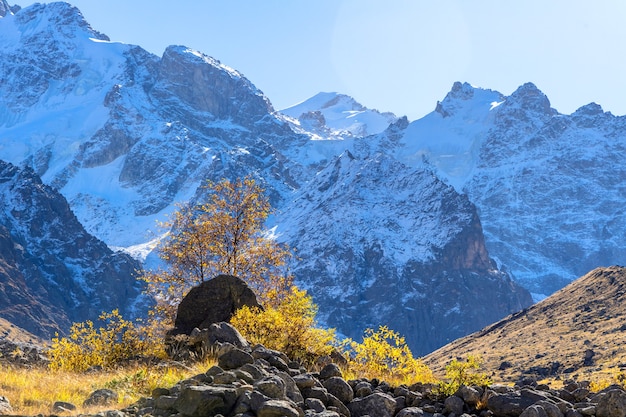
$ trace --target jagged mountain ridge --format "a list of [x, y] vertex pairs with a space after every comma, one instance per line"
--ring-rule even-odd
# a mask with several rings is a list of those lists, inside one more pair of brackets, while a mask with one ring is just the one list
[[[496, 92], [456, 83], [452, 90], [430, 115], [410, 124], [404, 132], [397, 151], [401, 160], [408, 162], [419, 159], [436, 168], [438, 173], [470, 198], [478, 207], [490, 254], [506, 265], [516, 279], [535, 293], [548, 295], [595, 267], [621, 263], [626, 255], [626, 245], [623, 238], [626, 227], [622, 206], [626, 198], [625, 180], [626, 172], [621, 161], [625, 156], [626, 118], [603, 112], [600, 106], [593, 103], [582, 107], [569, 116], [561, 114], [551, 107], [548, 98], [531, 83], [523, 85], [508, 97]], [[462, 128], [463, 136], [453, 132]]]
[[102, 311], [109, 311], [117, 307], [128, 316], [132, 316], [142, 288], [132, 277], [141, 264], [125, 253], [111, 251], [105, 244], [87, 233], [75, 217], [65, 199], [55, 189], [42, 183], [38, 176], [28, 168], [21, 169], [11, 164], [0, 161], [0, 316], [37, 335], [49, 338], [57, 332], [65, 334], [72, 322], [97, 319]]
[[[418, 170], [388, 158], [409, 123], [405, 118], [398, 119], [381, 135], [363, 138], [356, 135], [343, 140], [314, 140], [320, 137], [275, 111], [268, 99], [240, 73], [201, 53], [181, 46], [170, 46], [160, 58], [135, 46], [110, 42], [86, 23], [78, 10], [64, 3], [31, 6], [0, 20], [0, 77], [12, 81], [0, 92], [3, 97], [0, 158], [32, 167], [46, 183], [59, 188], [86, 229], [112, 246], [124, 247], [136, 256], [146, 255], [156, 219], [163, 220], [177, 201], [199, 198], [203, 181], [254, 175], [266, 188], [277, 213], [273, 220], [280, 237], [297, 249], [302, 259], [316, 259], [318, 245], [331, 252], [349, 254], [355, 258], [341, 259], [335, 272], [325, 264], [303, 264], [293, 266], [298, 282], [309, 289], [323, 312], [332, 302], [327, 285], [344, 282], [344, 288], [359, 287], [354, 297], [333, 305], [328, 321], [349, 310], [353, 317], [364, 316], [363, 322], [338, 321], [340, 332], [356, 334], [363, 330], [357, 326], [386, 324], [406, 335], [410, 333], [416, 353], [422, 353], [531, 303], [529, 295], [489, 261], [474, 205], [425, 170]], [[291, 211], [292, 202], [309, 195], [312, 201], [325, 202], [341, 183], [347, 190], [337, 195], [345, 207], [353, 203], [349, 198], [357, 193], [367, 196], [360, 204], [362, 211], [376, 212], [392, 187], [398, 196], [416, 194], [424, 199], [395, 199], [376, 215], [380, 218], [399, 219], [395, 226], [399, 241], [413, 242], [403, 234], [425, 234], [414, 248], [395, 243], [386, 223], [379, 221], [366, 230], [348, 229], [344, 239], [328, 240], [326, 230], [311, 230], [315, 226], [297, 217], [305, 213], [309, 222], [327, 214], [310, 204]], [[453, 319], [476, 304], [484, 304], [484, 294], [498, 300], [486, 313], [455, 324]], [[388, 307], [390, 300], [403, 299], [409, 286], [416, 295], [406, 303], [419, 304], [414, 317]], [[17, 77], [15, 68], [33, 67], [45, 80], [34, 88]], [[45, 67], [48, 49], [59, 59], [52, 68]], [[337, 162], [355, 167], [329, 176]], [[326, 281], [307, 286], [307, 281], [324, 273]], [[287, 234], [287, 225], [297, 226], [306, 233]], [[377, 302], [361, 302], [375, 294], [386, 295]], [[481, 262], [455, 262], [470, 255]], [[442, 206], [433, 217], [427, 208]], [[379, 167], [371, 171], [384, 178], [371, 177], [369, 167]], [[368, 175], [351, 175], [360, 170]], [[319, 185], [324, 177], [328, 187]], [[405, 222], [414, 229], [405, 230]]]

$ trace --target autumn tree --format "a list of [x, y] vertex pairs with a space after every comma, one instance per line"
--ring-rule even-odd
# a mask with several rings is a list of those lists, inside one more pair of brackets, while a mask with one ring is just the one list
[[167, 268], [147, 273], [142, 277], [148, 284], [148, 292], [156, 296], [158, 303], [157, 309], [164, 318], [173, 320], [176, 307], [190, 288], [219, 274], [234, 275], [246, 281], [256, 293], [262, 304], [278, 303], [289, 292], [293, 279], [287, 272], [287, 266], [291, 253], [287, 247], [279, 244], [264, 227], [265, 221], [271, 213], [271, 206], [261, 187], [250, 177], [231, 181], [225, 179], [217, 183], [207, 182], [208, 199], [199, 205], [181, 204], [170, 220], [161, 226], [170, 231], [157, 250]]

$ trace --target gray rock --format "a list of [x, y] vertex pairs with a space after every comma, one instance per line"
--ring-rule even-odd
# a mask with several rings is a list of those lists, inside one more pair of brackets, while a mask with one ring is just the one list
[[545, 411], [548, 417], [564, 417], [564, 415], [562, 411], [559, 407], [558, 405], [553, 402], [545, 400], [544, 400], [537, 402], [535, 405], [542, 407]]
[[112, 405], [118, 402], [119, 397], [117, 393], [109, 389], [98, 389], [90, 394], [87, 399], [83, 402], [83, 406], [91, 406]]
[[316, 412], [312, 410], [306, 410], [305, 413], [305, 417], [343, 417], [338, 412], [329, 410], [325, 410], [321, 412]]
[[324, 404], [321, 400], [314, 398], [307, 398], [305, 402], [305, 405], [307, 409], [313, 410], [318, 413], [320, 413], [327, 410]]
[[219, 356], [218, 359], [218, 364], [221, 368], [225, 370], [236, 369], [241, 367], [246, 364], [254, 364], [254, 359], [252, 355], [238, 348], [234, 348]]
[[323, 386], [325, 387], [328, 392], [336, 397], [345, 404], [347, 404], [352, 401], [354, 397], [354, 393], [351, 386], [344, 380], [338, 376], [334, 376], [327, 379], [323, 382]]
[[227, 414], [234, 406], [237, 400], [237, 394], [235, 388], [214, 386], [189, 386], [182, 389], [178, 398], [175, 402], [173, 408], [183, 415], [194, 417], [204, 417], [208, 415]]
[[424, 417], [424, 413], [422, 409], [417, 407], [408, 407], [399, 411], [396, 415], [396, 417]]
[[528, 407], [534, 404], [536, 400], [528, 396], [523, 396], [517, 392], [508, 393], [492, 395], [487, 402], [487, 406], [490, 411], [494, 413], [495, 416], [502, 417], [506, 416], [517, 417]]
[[465, 404], [464, 400], [462, 398], [455, 396], [451, 396], [446, 398], [444, 402], [444, 413], [453, 413], [457, 416], [463, 415], [463, 411]]
[[305, 399], [310, 398], [316, 398], [320, 400], [327, 405], [328, 403], [328, 393], [326, 389], [322, 387], [314, 386], [314, 387], [302, 389], [301, 392]]
[[575, 409], [570, 409], [565, 412], [565, 417], [583, 417], [582, 413], [581, 413]]
[[309, 373], [303, 373], [305, 374], [300, 374], [293, 377], [294, 380], [298, 388], [301, 390], [308, 388], [311, 388], [315, 386], [320, 383]]
[[266, 396], [270, 398], [277, 399], [286, 399], [286, 390], [285, 383], [280, 377], [273, 375], [264, 377], [264, 378], [254, 383], [254, 388]]
[[52, 411], [53, 413], [57, 413], [70, 412], [76, 410], [76, 406], [73, 404], [68, 402], [56, 401], [52, 406]]
[[244, 381], [249, 384], [253, 384], [255, 380], [253, 376], [248, 372], [244, 371], [240, 369], [237, 369], [233, 371], [233, 372], [238, 379]]
[[223, 385], [231, 384], [236, 381], [238, 380], [238, 379], [237, 375], [233, 372], [229, 371], [226, 371], [219, 374], [213, 376], [213, 380], [212, 381], [214, 384]]
[[284, 353], [268, 349], [261, 345], [256, 345], [253, 349], [251, 353], [255, 359], [262, 359], [266, 361], [271, 365], [282, 371], [289, 372], [289, 368], [287, 364], [290, 361]]
[[182, 334], [189, 335], [194, 328], [203, 329], [208, 329], [211, 324], [229, 321], [236, 310], [244, 306], [253, 307], [260, 307], [254, 293], [242, 279], [228, 275], [219, 275], [192, 288], [183, 299], [178, 306], [174, 329], [172, 335]]
[[340, 414], [347, 416], [349, 416], [350, 412], [346, 405], [336, 397], [328, 392], [328, 409], [336, 411]]
[[542, 406], [538, 405], [532, 405], [528, 407], [520, 414], [520, 416], [518, 417], [548, 417], [548, 416], [545, 410]]
[[218, 343], [230, 343], [241, 349], [248, 348], [249, 344], [236, 328], [226, 322], [221, 322], [217, 323], [212, 323], [207, 330], [208, 336], [208, 341], [210, 345], [214, 345]]
[[174, 396], [166, 395], [162, 395], [155, 399], [155, 408], [157, 408], [163, 410], [169, 410], [174, 409], [174, 405], [178, 397]]
[[598, 401], [596, 409], [596, 417], [626, 417], [626, 393], [621, 389], [611, 389], [604, 394]]
[[260, 367], [255, 364], [245, 364], [239, 369], [251, 375], [254, 380], [257, 380], [262, 378], [268, 375], [268, 373]]
[[277, 371], [275, 374], [283, 380], [285, 388], [287, 398], [289, 399], [298, 405], [304, 405], [304, 399], [296, 383], [289, 373], [281, 371]]
[[373, 392], [372, 386], [369, 382], [365, 381], [361, 381], [356, 384], [354, 391], [355, 396], [360, 397], [365, 397], [372, 394]]
[[480, 394], [478, 390], [472, 387], [468, 386], [462, 385], [457, 392], [456, 395], [463, 399], [464, 402], [470, 405], [475, 406], [480, 400]]
[[340, 369], [337, 364], [331, 363], [326, 365], [320, 370], [320, 378], [324, 380], [333, 377], [342, 377], [342, 374]]
[[257, 417], [300, 417], [300, 413], [298, 409], [295, 405], [288, 401], [284, 400], [269, 400], [261, 405], [261, 406], [257, 411]]
[[371, 417], [391, 417], [394, 415], [396, 404], [394, 398], [387, 394], [376, 392], [368, 396], [355, 399], [347, 406], [352, 417], [360, 417], [368, 415]]

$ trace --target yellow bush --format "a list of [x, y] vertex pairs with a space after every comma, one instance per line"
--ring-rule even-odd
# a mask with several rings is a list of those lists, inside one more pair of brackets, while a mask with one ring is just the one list
[[396, 332], [385, 326], [380, 326], [378, 330], [366, 329], [363, 341], [358, 343], [348, 339], [342, 343], [348, 359], [348, 369], [358, 377], [377, 378], [395, 384], [409, 384], [417, 382], [429, 383], [435, 381], [432, 371], [421, 360], [414, 358], [403, 337]]
[[482, 372], [478, 372], [478, 370], [482, 364], [482, 359], [480, 356], [468, 355], [465, 361], [452, 360], [446, 367], [446, 377], [447, 381], [439, 384], [439, 391], [445, 395], [452, 395], [463, 385], [471, 386], [469, 385], [485, 386], [491, 384], [491, 380], [487, 374]]
[[56, 370], [75, 371], [79, 372], [84, 371], [91, 367], [98, 366], [107, 368], [138, 356], [163, 356], [162, 343], [151, 339], [147, 328], [141, 328], [134, 323], [125, 319], [120, 315], [118, 310], [114, 310], [110, 313], [102, 313], [100, 320], [104, 321], [105, 327], [95, 328], [93, 322], [89, 321], [72, 324], [69, 337], [58, 337], [53, 338], [51, 347], [48, 353], [50, 358], [50, 368]]
[[[304, 364], [312, 364], [318, 357], [330, 354], [334, 349], [335, 334], [334, 329], [324, 329], [317, 327], [315, 318], [317, 311], [317, 307], [313, 302], [311, 297], [305, 291], [293, 286], [289, 294], [276, 303], [272, 303], [263, 310], [252, 308], [244, 307], [237, 311], [231, 319], [231, 323], [251, 344], [261, 344], [268, 348], [278, 350], [284, 353], [293, 360], [299, 361]], [[272, 294], [268, 294], [268, 298], [272, 299]]]

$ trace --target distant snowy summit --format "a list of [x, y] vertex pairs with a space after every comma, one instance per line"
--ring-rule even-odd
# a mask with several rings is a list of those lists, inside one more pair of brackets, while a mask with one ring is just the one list
[[301, 128], [319, 136], [319, 139], [342, 139], [360, 137], [381, 133], [398, 120], [397, 116], [389, 112], [380, 112], [374, 109], [369, 109], [356, 101], [352, 97], [334, 92], [321, 92], [307, 100], [279, 112], [294, 119]]

